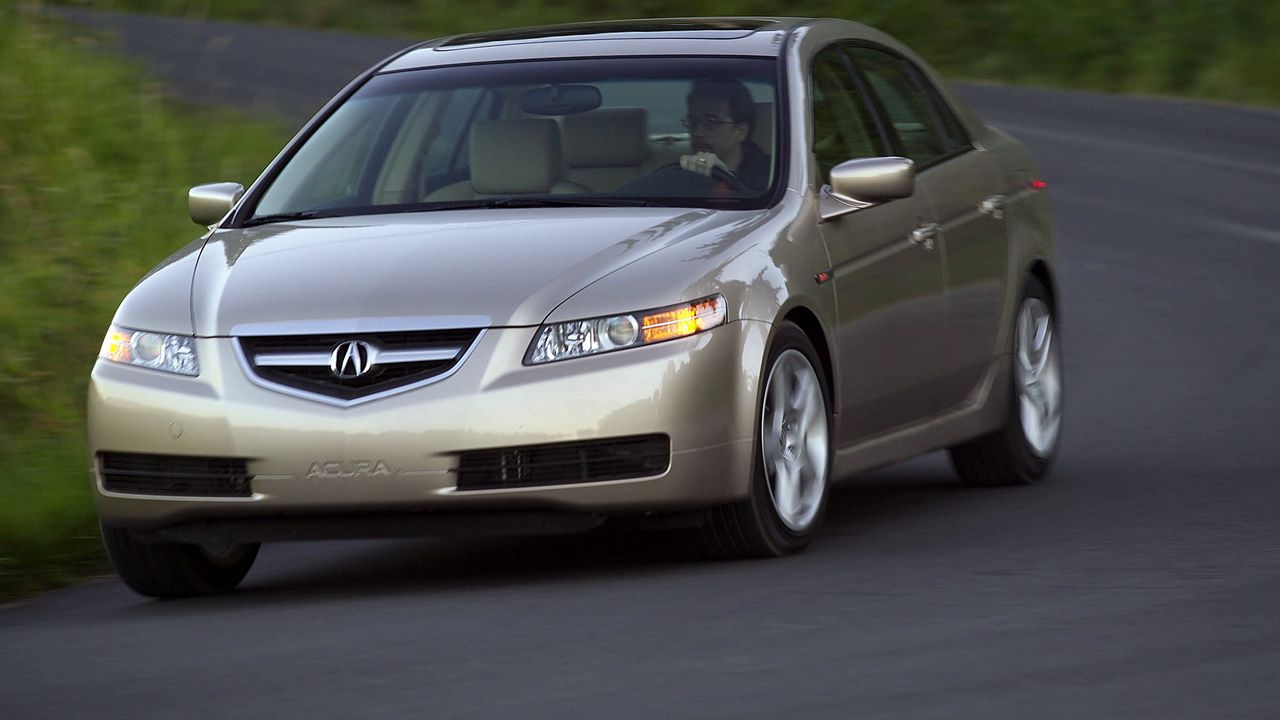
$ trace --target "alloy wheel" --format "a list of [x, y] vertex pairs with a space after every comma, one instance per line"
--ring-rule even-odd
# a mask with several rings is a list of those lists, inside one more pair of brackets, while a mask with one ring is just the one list
[[1015, 377], [1020, 418], [1026, 441], [1035, 455], [1041, 458], [1048, 458], [1055, 449], [1060, 429], [1062, 413], [1061, 361], [1054, 332], [1053, 318], [1049, 306], [1040, 298], [1028, 297], [1020, 309], [1016, 329], [1015, 352]]
[[828, 415], [819, 379], [812, 365], [804, 354], [794, 349], [788, 349], [779, 356], [771, 368], [767, 381], [761, 418], [761, 443], [765, 476], [773, 506], [780, 520], [792, 532], [803, 533], [814, 523], [820, 509], [827, 480], [829, 437]]

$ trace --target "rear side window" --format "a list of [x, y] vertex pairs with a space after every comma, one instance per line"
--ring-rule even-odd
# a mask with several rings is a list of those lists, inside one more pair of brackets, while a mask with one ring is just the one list
[[936, 87], [916, 71], [918, 82], [925, 88], [927, 98], [940, 121], [947, 137], [948, 148], [953, 151], [973, 147], [967, 133], [947, 102], [943, 100]]
[[885, 52], [857, 46], [849, 51], [857, 67], [875, 94], [897, 138], [901, 151], [919, 165], [926, 165], [963, 149], [968, 145], [958, 122], [944, 104], [936, 103], [932, 88], [913, 66], [903, 59]]

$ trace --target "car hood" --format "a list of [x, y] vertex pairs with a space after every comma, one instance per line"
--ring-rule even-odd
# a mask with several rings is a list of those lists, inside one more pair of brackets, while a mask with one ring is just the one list
[[313, 220], [216, 231], [211, 235], [197, 262], [192, 288], [192, 317], [197, 335], [212, 336], [402, 330], [429, 327], [537, 326], [560, 303], [596, 279], [662, 248], [730, 221], [733, 213], [675, 208], [543, 208], [539, 209], [465, 210]]

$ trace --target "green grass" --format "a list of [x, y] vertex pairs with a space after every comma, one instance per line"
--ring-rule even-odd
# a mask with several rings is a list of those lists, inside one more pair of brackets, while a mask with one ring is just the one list
[[284, 129], [247, 121], [228, 112], [197, 111], [166, 101], [159, 86], [88, 39], [70, 43], [46, 22], [24, 15], [6, 3], [0, 5], [0, 269], [0, 464], [7, 472], [0, 480], [0, 599], [35, 590], [105, 567], [97, 541], [84, 436], [84, 408], [88, 376], [111, 316], [125, 293], [152, 265], [202, 232], [186, 216], [185, 189], [206, 180], [251, 181], [285, 141]]
[[695, 4], [665, 0], [471, 0], [463, 6], [438, 0], [278, 0], [270, 3], [248, 0], [64, 0], [67, 4], [204, 18], [231, 19], [424, 38], [459, 32], [598, 19], [698, 15], [789, 15], [842, 17], [868, 23], [902, 39], [950, 77], [1119, 92], [1176, 95], [1259, 104], [1280, 104], [1280, 21], [1280, 3], [1255, 0], [857, 0], [797, 0], [785, 6], [771, 0], [710, 0]]

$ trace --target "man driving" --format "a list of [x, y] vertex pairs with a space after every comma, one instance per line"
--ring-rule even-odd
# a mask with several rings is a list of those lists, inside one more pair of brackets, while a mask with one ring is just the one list
[[747, 189], [757, 190], [766, 188], [769, 182], [770, 164], [769, 156], [749, 139], [755, 114], [755, 104], [749, 90], [740, 81], [728, 79], [694, 81], [687, 99], [687, 114], [683, 121], [689, 131], [693, 153], [680, 158], [681, 169], [713, 177], [714, 169], [719, 168], [733, 176]]

